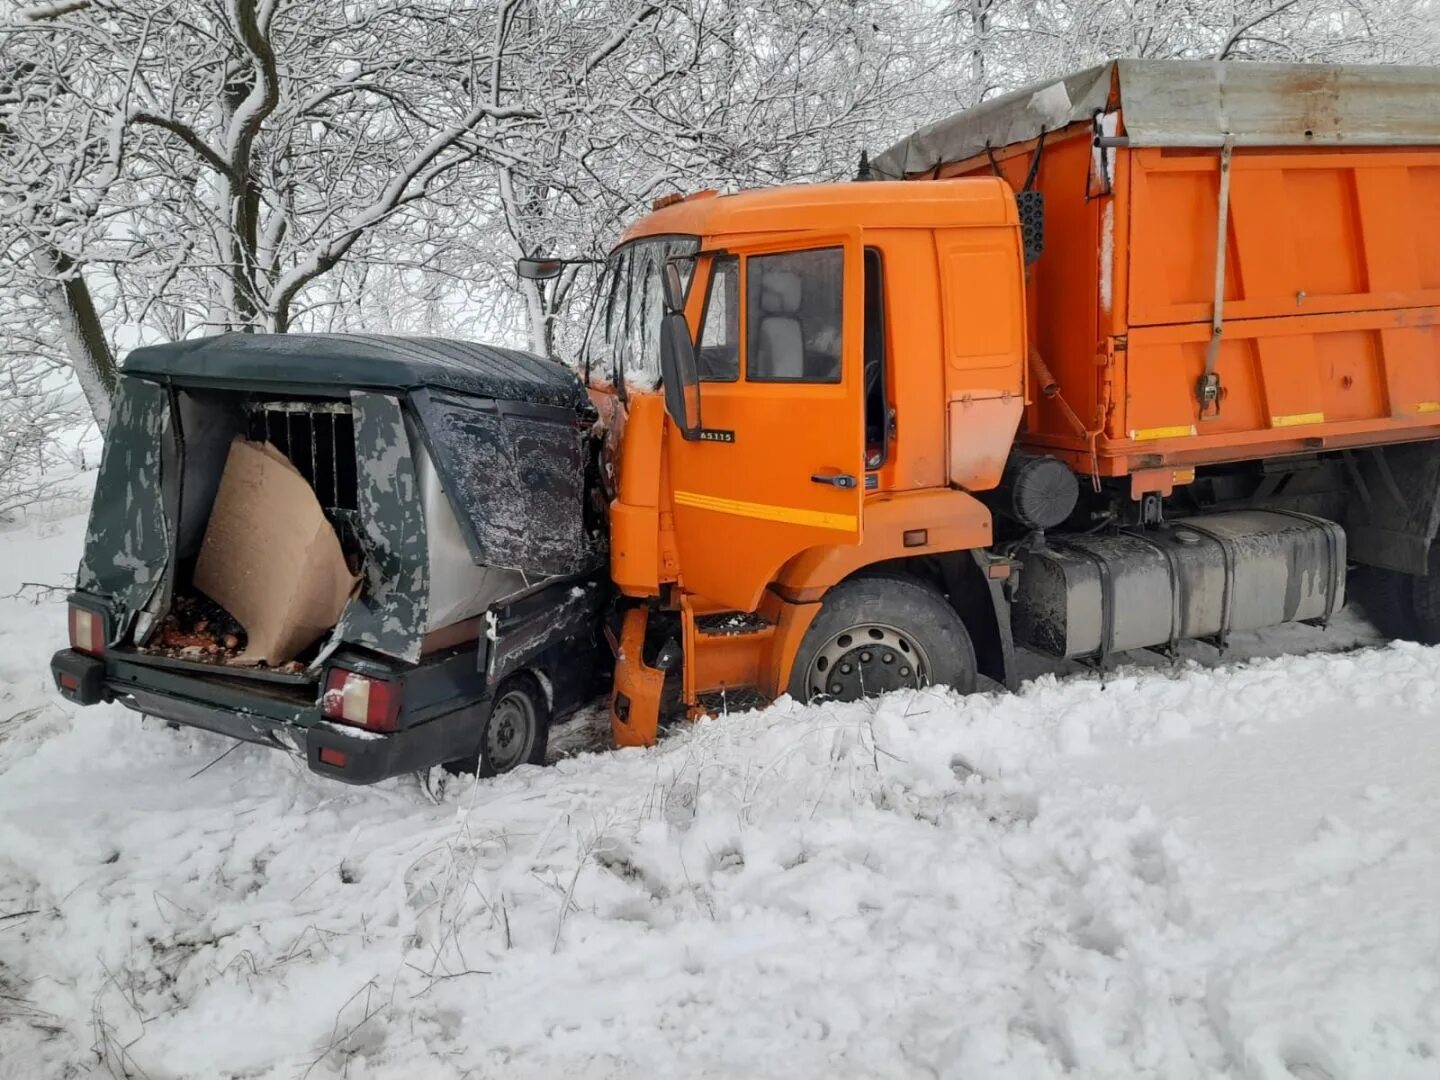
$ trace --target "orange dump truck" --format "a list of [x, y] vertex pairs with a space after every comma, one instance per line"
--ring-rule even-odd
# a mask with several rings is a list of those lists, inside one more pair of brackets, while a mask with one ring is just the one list
[[[921, 130], [873, 160], [870, 182], [690, 196], [659, 208], [627, 231], [610, 260], [609, 291], [589, 360], [606, 429], [612, 576], [625, 601], [614, 627], [613, 731], [620, 744], [649, 743], [663, 719], [791, 695], [845, 699], [933, 682], [969, 691], [983, 677], [1014, 686], [1016, 647], [1104, 663], [1121, 653], [1299, 620], [1324, 621], [1354, 592], [1393, 633], [1440, 641], [1440, 580], [1432, 547], [1440, 510], [1440, 69], [1119, 61], [997, 99]], [[559, 271], [533, 262], [531, 277]]]

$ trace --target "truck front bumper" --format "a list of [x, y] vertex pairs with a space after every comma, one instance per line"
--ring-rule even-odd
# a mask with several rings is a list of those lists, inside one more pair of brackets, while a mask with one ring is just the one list
[[105, 661], [67, 648], [52, 657], [52, 674], [60, 696], [81, 706], [114, 701], [143, 714], [237, 739], [303, 755], [312, 771], [351, 784], [362, 785], [472, 756], [478, 747], [479, 727], [474, 710], [462, 709], [391, 734], [349, 733], [341, 727], [307, 714], [308, 723], [224, 707], [107, 678]]

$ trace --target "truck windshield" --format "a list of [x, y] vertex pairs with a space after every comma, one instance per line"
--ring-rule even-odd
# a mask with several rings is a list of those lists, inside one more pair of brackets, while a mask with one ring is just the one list
[[664, 310], [660, 271], [667, 259], [678, 257], [682, 280], [688, 293], [698, 242], [697, 236], [671, 236], [639, 239], [617, 250], [607, 264], [606, 301], [602, 325], [592, 339], [590, 366], [592, 377], [640, 389], [653, 389], [660, 381], [659, 360], [660, 323]]

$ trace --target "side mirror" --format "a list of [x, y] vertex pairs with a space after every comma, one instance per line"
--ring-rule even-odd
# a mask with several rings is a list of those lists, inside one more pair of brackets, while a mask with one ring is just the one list
[[534, 281], [550, 280], [559, 276], [565, 264], [565, 260], [550, 258], [522, 258], [515, 261], [516, 274], [522, 279]]
[[[698, 371], [694, 347], [684, 315], [679, 311], [673, 310], [664, 315], [661, 326], [660, 359], [664, 396], [667, 411], [685, 439], [692, 440], [698, 438], [701, 428], [700, 397]], [[667, 264], [667, 294], [669, 289]]]
[[664, 264], [662, 276], [665, 308], [668, 313], [679, 313], [683, 312], [685, 301], [685, 292], [683, 283], [677, 263], [675, 259], [667, 259]]

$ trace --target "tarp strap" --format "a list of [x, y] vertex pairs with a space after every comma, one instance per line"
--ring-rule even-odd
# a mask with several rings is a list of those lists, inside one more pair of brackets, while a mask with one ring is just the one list
[[1217, 369], [1223, 326], [1223, 309], [1226, 275], [1226, 258], [1228, 243], [1229, 203], [1231, 164], [1234, 141], [1233, 134], [1226, 133], [1220, 151], [1213, 309], [1210, 338], [1207, 347], [1204, 371], [1197, 382], [1197, 396], [1200, 420], [1219, 418], [1222, 390]]
[[994, 175], [1003, 179], [1003, 173], [990, 142], [987, 140], [984, 148]]
[[1047, 130], [1042, 126], [1036, 142], [1036, 146], [1021, 190], [1027, 192], [1032, 189], [1036, 179], [1043, 154]]

